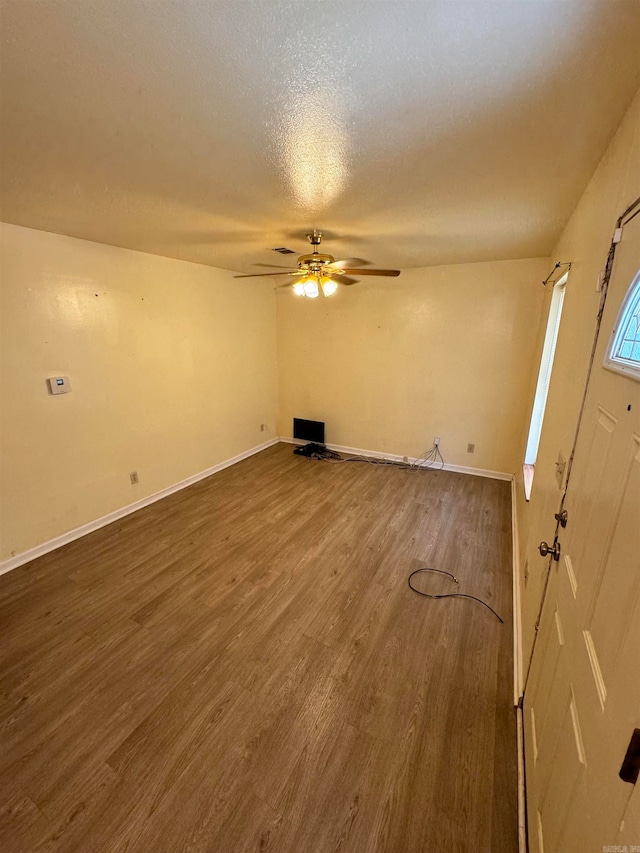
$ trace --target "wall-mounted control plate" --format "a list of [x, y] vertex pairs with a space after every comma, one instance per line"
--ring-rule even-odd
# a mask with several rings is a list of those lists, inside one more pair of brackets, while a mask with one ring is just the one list
[[48, 378], [47, 382], [49, 386], [50, 393], [55, 395], [68, 393], [71, 390], [69, 378], [68, 376], [60, 376]]

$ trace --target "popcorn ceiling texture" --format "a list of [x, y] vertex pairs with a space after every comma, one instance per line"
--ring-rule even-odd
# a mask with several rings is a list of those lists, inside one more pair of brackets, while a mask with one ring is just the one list
[[282, 244], [303, 252], [308, 227], [326, 228], [335, 239], [326, 246], [334, 255], [364, 257], [380, 265], [400, 268], [548, 255], [640, 83], [640, 5], [634, 0], [531, 2], [243, 2], [111, 0], [10, 2], [2, 10], [2, 219], [12, 223], [234, 270], [255, 272], [254, 264], [274, 261], [268, 248]]

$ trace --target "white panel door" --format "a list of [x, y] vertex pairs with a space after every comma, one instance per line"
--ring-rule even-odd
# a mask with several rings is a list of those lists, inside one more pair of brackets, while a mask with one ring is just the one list
[[[640, 215], [626, 225], [616, 255], [597, 350], [564, 506], [567, 511], [567, 529], [559, 528], [560, 561], [554, 559], [524, 701], [525, 745], [529, 842], [532, 853], [584, 853], [623, 843], [640, 845], [640, 837], [628, 838], [637, 819], [638, 787], [622, 781], [618, 775], [633, 729], [640, 726], [640, 382], [602, 368], [604, 352], [622, 300], [640, 268]], [[549, 531], [556, 524], [550, 512]]]

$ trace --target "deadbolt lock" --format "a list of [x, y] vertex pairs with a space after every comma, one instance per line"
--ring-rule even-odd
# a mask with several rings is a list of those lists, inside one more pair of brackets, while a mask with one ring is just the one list
[[556, 513], [554, 516], [555, 520], [560, 524], [562, 528], [566, 528], [568, 520], [568, 514], [566, 509], [563, 509], [560, 513]]
[[539, 550], [540, 554], [544, 557], [550, 554], [557, 563], [560, 559], [561, 547], [559, 542], [556, 542], [554, 546], [549, 546], [547, 542], [542, 541], [539, 546]]

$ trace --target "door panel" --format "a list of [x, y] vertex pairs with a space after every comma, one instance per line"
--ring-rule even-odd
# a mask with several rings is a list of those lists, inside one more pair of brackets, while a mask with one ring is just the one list
[[566, 832], [566, 816], [575, 810], [576, 802], [584, 802], [584, 783], [585, 761], [581, 727], [573, 693], [570, 688], [564, 695], [559, 721], [558, 744], [554, 759], [554, 765], [562, 766], [564, 770], [562, 777], [557, 773], [552, 774], [542, 796], [539, 809], [541, 814], [541, 824], [545, 846], [548, 851], [558, 851], [563, 849], [563, 842]]
[[[558, 529], [562, 550], [560, 562], [552, 562], [545, 602], [524, 699], [525, 738], [529, 837], [532, 851], [579, 853], [615, 844], [625, 820], [630, 827], [636, 819], [638, 794], [617, 776], [633, 729], [640, 726], [640, 463], [640, 382], [601, 368], [606, 344], [621, 303], [640, 266], [640, 216], [625, 226], [617, 251], [599, 340], [564, 505], [569, 517], [566, 530]], [[626, 833], [627, 843], [640, 845], [640, 837], [632, 838]]]
[[[619, 506], [614, 514], [616, 519], [604, 558], [602, 576], [594, 586], [594, 593], [590, 608], [593, 615], [587, 615], [587, 629], [599, 653], [598, 657], [601, 668], [614, 673], [618, 664], [625, 637], [637, 607], [640, 588], [640, 574], [638, 570], [640, 511], [640, 438], [634, 435], [627, 465], [622, 473]], [[612, 613], [616, 613], [616, 618], [611, 618]]]
[[570, 572], [575, 578], [576, 594], [581, 582], [589, 582], [589, 578], [585, 574], [592, 575], [599, 561], [609, 521], [603, 507], [610, 506], [611, 496], [607, 494], [607, 489], [612, 490], [615, 486], [610, 477], [611, 456], [617, 420], [599, 404], [593, 423], [584, 427], [588, 434], [585, 438], [584, 461], [576, 473], [583, 482], [572, 482], [574, 489], [571, 496], [576, 495], [576, 501], [571, 501], [568, 493], [565, 507], [572, 510], [572, 519], [578, 516], [584, 519], [584, 537], [578, 541], [574, 541], [570, 556]]
[[625, 815], [618, 834], [614, 843], [620, 846], [626, 844], [630, 851], [633, 845], [638, 846], [638, 839], [640, 839], [640, 785], [635, 785], [625, 811]]

